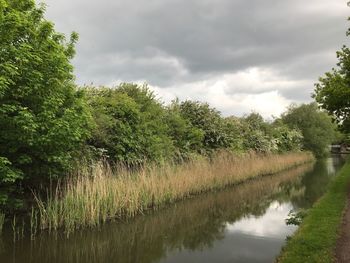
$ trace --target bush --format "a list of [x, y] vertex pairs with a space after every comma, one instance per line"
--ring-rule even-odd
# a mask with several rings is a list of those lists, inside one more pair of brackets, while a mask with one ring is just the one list
[[36, 7], [33, 0], [0, 0], [0, 128], [0, 177], [1, 205], [9, 196], [9, 185], [13, 185], [24, 179], [33, 183], [36, 179], [44, 180], [61, 176], [70, 168], [72, 160], [80, 145], [89, 135], [90, 116], [84, 103], [83, 94], [77, 91], [73, 82], [74, 78], [70, 61], [74, 54], [74, 44], [77, 39], [77, 34], [73, 33], [69, 42], [66, 42], [64, 36], [54, 31], [53, 24], [43, 19], [44, 7]]
[[328, 152], [328, 147], [337, 137], [337, 126], [332, 121], [331, 117], [326, 113], [319, 110], [316, 103], [312, 103], [308, 104], [303, 104], [299, 106], [293, 105], [289, 108], [287, 112], [283, 114], [281, 118], [282, 122], [286, 124], [289, 128], [294, 129], [300, 130], [303, 136], [302, 144], [304, 149], [312, 151], [317, 157], [325, 156]]
[[203, 130], [193, 126], [189, 120], [182, 117], [181, 112], [178, 101], [177, 100], [172, 102], [172, 104], [167, 107], [166, 112], [166, 122], [169, 128], [169, 135], [175, 148], [175, 159], [180, 161], [189, 159], [193, 154], [200, 153], [203, 147], [204, 134]]
[[294, 151], [298, 151], [302, 148], [302, 144], [303, 136], [300, 130], [292, 129], [288, 128], [286, 125], [276, 126], [273, 132], [273, 137], [277, 145], [278, 151], [279, 153]]
[[202, 131], [204, 135], [202, 143], [203, 145], [203, 151], [208, 153], [221, 148], [230, 148], [233, 139], [227, 131], [227, 124], [221, 116], [219, 110], [218, 112], [215, 108], [211, 108], [208, 103], [203, 103], [196, 101], [185, 101], [179, 104], [180, 113], [182, 117], [190, 122], [192, 126]]
[[88, 88], [86, 89], [89, 96], [88, 100], [95, 120], [96, 126], [90, 144], [95, 147], [105, 149], [109, 160], [113, 162], [122, 162], [129, 165], [138, 164], [148, 161], [154, 161], [161, 162], [169, 158], [173, 155], [174, 149], [171, 138], [168, 135], [169, 131], [165, 121], [165, 110], [152, 93], [146, 86], [139, 86], [132, 84], [123, 84], [115, 88]]
[[252, 150], [259, 153], [264, 153], [273, 152], [277, 150], [277, 146], [276, 142], [269, 133], [272, 133], [272, 129], [269, 124], [265, 122], [261, 115], [257, 113], [251, 113], [241, 119], [242, 125], [243, 146], [245, 150]]

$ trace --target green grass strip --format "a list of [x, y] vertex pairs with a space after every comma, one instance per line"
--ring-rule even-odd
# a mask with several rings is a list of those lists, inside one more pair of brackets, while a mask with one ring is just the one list
[[277, 262], [284, 263], [296, 263], [301, 262], [305, 263], [320, 262], [334, 262], [334, 253], [340, 225], [342, 222], [343, 211], [347, 202], [347, 196], [350, 180], [350, 163], [346, 163], [343, 167], [337, 174], [330, 184], [329, 188], [326, 194], [309, 210], [300, 227], [282, 250], [281, 254], [277, 260]]

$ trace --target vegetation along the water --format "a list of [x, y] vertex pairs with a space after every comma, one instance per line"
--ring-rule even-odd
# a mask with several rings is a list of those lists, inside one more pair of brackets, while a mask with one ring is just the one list
[[[340, 234], [343, 232], [348, 236], [349, 230], [341, 229], [343, 220], [345, 213], [349, 208], [350, 165], [348, 162], [337, 175], [331, 184], [325, 196], [311, 209], [307, 211], [306, 216], [301, 222], [301, 226], [293, 237], [289, 239], [277, 262], [348, 262], [349, 258], [348, 247], [346, 247], [348, 243], [340, 238]], [[348, 134], [343, 138], [347, 138], [350, 130], [350, 112], [349, 107], [350, 95], [349, 90], [350, 68], [350, 48], [344, 44], [340, 51], [337, 52], [338, 61], [337, 66], [323, 76], [315, 86], [315, 91], [313, 96], [318, 104], [332, 116], [334, 120], [339, 126], [343, 134]], [[345, 255], [336, 255], [336, 251], [340, 251], [345, 246]], [[348, 146], [348, 138], [342, 141]], [[350, 29], [348, 29], [347, 36], [350, 36]], [[349, 238], [346, 235], [345, 240]], [[345, 217], [345, 221], [349, 220]]]
[[91, 226], [115, 217], [130, 217], [143, 212], [150, 208], [154, 208], [209, 190], [219, 189], [229, 185], [235, 184], [264, 175], [269, 175], [313, 160], [313, 156], [309, 153], [292, 153], [277, 155], [271, 154], [265, 155], [247, 154], [239, 157], [228, 153], [219, 153], [210, 162], [206, 159], [189, 161], [182, 165], [167, 165], [141, 168], [136, 173], [124, 168], [120, 168], [115, 171], [105, 163], [95, 163], [93, 167], [84, 169], [53, 192], [46, 201], [37, 198], [40, 215], [40, 228], [56, 229], [63, 226], [68, 233], [83, 226]]
[[[84, 226], [95, 225], [115, 217], [127, 217], [209, 190], [221, 188], [259, 176], [274, 173], [314, 159], [310, 153], [317, 157], [326, 156], [330, 143], [344, 141], [346, 137], [340, 133], [337, 125], [327, 113], [319, 109], [316, 103], [293, 105], [279, 117], [266, 120], [259, 114], [254, 112], [242, 117], [225, 116], [205, 102], [177, 99], [166, 105], [155, 95], [147, 84], [125, 83], [112, 87], [77, 86], [74, 81], [73, 67], [70, 61], [74, 56], [78, 33], [72, 33], [68, 41], [63, 34], [55, 31], [53, 23], [44, 19], [45, 8], [31, 0], [0, 0], [0, 216], [0, 227], [4, 222], [4, 213], [10, 218], [15, 232], [19, 233], [17, 216], [29, 215], [33, 236], [37, 231], [37, 223], [43, 229], [56, 229], [62, 227], [69, 231]], [[316, 88], [315, 99], [331, 114], [336, 113], [344, 132], [348, 120], [332, 106], [327, 107], [330, 80], [324, 77]], [[344, 49], [339, 55], [341, 59], [340, 65], [349, 65], [343, 61], [348, 58], [348, 50]], [[350, 71], [340, 71], [335, 73], [337, 77]]]
[[[214, 108], [205, 103], [194, 101], [175, 101], [169, 105], [162, 104], [146, 85], [122, 84], [117, 87], [77, 87], [74, 83], [73, 68], [70, 61], [74, 54], [74, 45], [79, 36], [73, 32], [68, 42], [62, 34], [55, 31], [52, 23], [44, 19], [44, 6], [36, 6], [33, 0], [15, 1], [2, 0], [0, 6], [0, 58], [1, 62], [0, 103], [0, 206], [6, 213], [30, 208], [24, 201], [30, 199], [31, 192], [44, 191], [46, 187], [76, 170], [83, 159], [89, 161], [103, 159], [112, 164], [123, 165], [133, 170], [143, 166], [145, 162], [161, 165], [168, 162], [180, 163], [195, 159], [199, 156], [210, 157], [215, 151], [224, 149], [236, 153], [242, 153], [252, 151], [262, 153], [280, 153], [305, 149], [312, 150], [305, 142], [307, 133], [303, 136], [303, 127], [296, 127], [291, 119], [286, 118], [296, 109], [291, 108], [284, 117], [273, 122], [267, 122], [256, 112], [241, 118], [233, 117], [224, 117]], [[311, 110], [321, 117], [329, 130], [325, 139], [327, 143], [333, 139], [334, 127], [327, 116], [323, 116], [315, 106]]]
[[350, 163], [347, 163], [338, 173], [331, 183], [327, 192], [315, 205], [313, 208], [309, 209], [300, 227], [295, 234], [288, 241], [277, 261], [282, 263], [295, 262], [335, 262], [335, 250], [340, 226], [342, 221], [343, 211], [347, 202], [347, 197], [350, 181]]
[[[137, 262], [148, 263], [161, 261], [172, 249], [181, 247], [183, 251], [213, 249], [213, 245], [224, 236], [226, 229], [222, 225], [233, 224], [250, 216], [258, 217], [264, 214], [270, 205], [275, 200], [282, 202], [290, 197], [296, 202], [309, 191], [303, 183], [304, 173], [313, 171], [314, 163], [309, 163], [269, 176], [265, 176], [219, 191], [204, 193], [199, 198], [190, 198], [158, 212], [136, 217], [132, 220], [123, 220], [117, 223], [106, 224], [90, 230], [76, 231], [70, 234], [68, 239], [60, 232], [44, 232], [31, 243], [23, 242], [15, 242], [16, 262], [48, 262], [57, 263], [64, 262], [68, 263], [85, 262], [110, 262], [111, 258], [124, 262]], [[7, 249], [9, 257], [0, 257], [5, 262], [12, 260], [12, 249]], [[193, 262], [194, 260], [185, 259], [180, 262]], [[238, 251], [241, 247], [235, 247], [231, 252]], [[2, 238], [11, 238], [11, 234]], [[137, 242], [137, 249], [134, 248]]]

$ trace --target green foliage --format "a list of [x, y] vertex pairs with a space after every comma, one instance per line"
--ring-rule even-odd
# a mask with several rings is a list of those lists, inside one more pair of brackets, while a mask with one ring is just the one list
[[193, 126], [189, 120], [182, 117], [181, 112], [180, 105], [178, 100], [174, 100], [166, 109], [166, 114], [165, 119], [167, 124], [169, 128], [169, 135], [175, 148], [175, 158], [180, 160], [184, 160], [189, 158], [192, 154], [200, 152], [203, 146], [204, 133], [203, 130]]
[[224, 119], [224, 125], [223, 130], [227, 135], [229, 139], [229, 149], [235, 152], [239, 153], [244, 151], [244, 138], [242, 135], [243, 126], [241, 121], [238, 117], [231, 116]]
[[284, 125], [273, 125], [267, 122], [257, 113], [253, 113], [241, 119], [231, 116], [224, 119], [216, 108], [211, 108], [208, 104], [195, 101], [188, 101], [181, 102], [174, 100], [169, 106], [165, 107], [160, 103], [146, 85], [139, 86], [125, 83], [115, 88], [86, 88], [88, 99], [96, 124], [90, 144], [95, 148], [105, 150], [111, 161], [123, 162], [129, 164], [137, 164], [142, 163], [146, 160], [160, 162], [167, 160], [183, 161], [197, 154], [207, 155], [217, 150], [223, 149], [238, 152], [249, 150], [262, 153], [296, 151], [300, 149], [301, 133]]
[[70, 40], [66, 40], [64, 35], [56, 32], [52, 23], [44, 19], [44, 6], [36, 7], [34, 0], [0, 0], [0, 128], [0, 206], [11, 204], [17, 207], [16, 193], [21, 193], [38, 184], [45, 184], [50, 179], [56, 179], [70, 171], [76, 158], [87, 153], [83, 149], [89, 149], [88, 153], [103, 153], [112, 162], [122, 162], [129, 165], [140, 164], [146, 161], [161, 163], [170, 160], [183, 161], [197, 154], [207, 154], [223, 149], [238, 152], [249, 150], [263, 153], [293, 151], [299, 148], [300, 133], [285, 126], [276, 127], [264, 121], [260, 114], [252, 114], [242, 119], [231, 117], [225, 118], [215, 109], [204, 103], [194, 101], [174, 102], [166, 108], [146, 85], [124, 83], [114, 88], [91, 88], [77, 89], [74, 83], [73, 68], [70, 62], [75, 53], [74, 46], [78, 37], [76, 33], [71, 34]]
[[90, 117], [83, 100], [82, 92], [77, 92], [73, 83], [74, 78], [70, 61], [74, 54], [74, 44], [77, 40], [77, 34], [73, 33], [67, 43], [63, 35], [55, 32], [52, 23], [43, 19], [44, 7], [36, 7], [33, 0], [0, 0], [0, 128], [0, 189], [0, 201], [6, 200], [8, 194], [4, 193], [4, 188], [14, 184], [23, 178], [32, 182], [37, 178], [43, 179], [63, 175], [71, 165], [71, 161], [80, 144], [88, 137]]
[[280, 120], [276, 120], [272, 123], [265, 121], [260, 114], [256, 113], [252, 113], [240, 119], [241, 125], [241, 135], [243, 139], [243, 150], [252, 150], [256, 152], [265, 153], [273, 152], [274, 153], [282, 153], [292, 151], [298, 151], [301, 149], [303, 136], [300, 131], [294, 128], [291, 128], [284, 124]]
[[245, 150], [251, 150], [262, 153], [273, 152], [277, 150], [277, 146], [275, 140], [270, 136], [269, 132], [271, 131], [270, 124], [266, 123], [260, 114], [256, 113], [252, 113], [242, 118], [241, 123], [242, 121], [242, 135], [244, 139], [243, 142], [243, 146]]
[[118, 87], [114, 88], [90, 88], [86, 89], [89, 96], [88, 100], [96, 123], [96, 128], [93, 133], [93, 136], [90, 142], [94, 147], [104, 149], [107, 151], [106, 153], [110, 160], [116, 162], [123, 162], [129, 164], [138, 164], [147, 160], [160, 162], [170, 157], [173, 151], [172, 142], [168, 135], [168, 126], [164, 123], [165, 111], [162, 106], [154, 96], [147, 86], [138, 86], [134, 84], [122, 84]]
[[303, 104], [299, 106], [294, 105], [289, 108], [287, 112], [283, 114], [281, 118], [283, 123], [287, 125], [292, 129], [300, 130], [303, 136], [303, 148], [311, 151], [318, 157], [325, 156], [328, 152], [328, 147], [335, 139], [337, 135], [337, 127], [332, 121], [331, 117], [326, 113], [319, 110], [316, 103], [311, 103], [309, 104]]
[[223, 118], [221, 117], [220, 112], [215, 109], [210, 107], [209, 104], [196, 101], [183, 101], [179, 106], [181, 116], [190, 122], [192, 126], [198, 129], [202, 130], [204, 135], [202, 143], [203, 143], [203, 152], [210, 152], [217, 149], [224, 148], [229, 148], [234, 141], [232, 134], [227, 132], [227, 130], [229, 123], [225, 122]]
[[258, 113], [252, 112], [252, 113], [248, 115], [243, 118], [243, 121], [249, 126], [250, 130], [259, 130], [263, 132], [265, 134], [269, 134], [267, 133], [271, 130], [270, 125], [269, 123], [265, 122], [262, 116]]
[[143, 146], [145, 150], [147, 160], [162, 162], [168, 159], [173, 155], [174, 149], [170, 137], [168, 136], [169, 132], [169, 128], [166, 124], [166, 117], [165, 110], [163, 106], [146, 84], [139, 86], [136, 84], [125, 83], [120, 85], [119, 90], [130, 97], [139, 105], [142, 119]]
[[300, 130], [295, 129], [291, 129], [286, 125], [280, 124], [280, 125], [274, 128], [273, 133], [272, 131], [274, 140], [277, 145], [278, 152], [284, 153], [282, 152], [296, 151], [300, 150], [302, 148], [302, 144], [303, 136]]
[[11, 163], [7, 158], [1, 157], [0, 158], [0, 178], [1, 182], [6, 183], [14, 183], [17, 179], [21, 179], [23, 177], [21, 171], [15, 170], [15, 168], [11, 167]]
[[[315, 91], [313, 96], [323, 109], [324, 109], [332, 116], [333, 116], [340, 125], [343, 131], [350, 132], [350, 110], [349, 106], [350, 96], [350, 48], [344, 45], [341, 50], [336, 53], [338, 59], [337, 68], [333, 68], [330, 72], [325, 73], [325, 75], [319, 78], [319, 83], [315, 83]], [[347, 32], [348, 37], [350, 33], [350, 28]]]
[[[133, 162], [140, 162], [143, 156], [140, 150], [141, 145], [137, 140], [141, 136], [140, 132], [141, 118], [139, 108], [135, 101], [125, 94], [120, 93], [112, 89], [102, 88], [98, 89], [88, 89], [89, 101], [96, 124], [90, 143], [94, 146], [106, 150], [106, 154], [113, 160]], [[136, 137], [136, 141], [132, 139]]]

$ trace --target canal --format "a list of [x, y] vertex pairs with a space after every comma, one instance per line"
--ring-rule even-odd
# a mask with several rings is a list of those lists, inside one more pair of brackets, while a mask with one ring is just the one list
[[30, 236], [14, 241], [9, 226], [0, 238], [0, 262], [36, 263], [45, 262], [73, 262], [77, 263], [96, 262], [115, 262], [126, 263], [139, 262], [143, 263], [208, 262], [273, 262], [288, 237], [298, 228], [293, 225], [287, 225], [285, 221], [291, 211], [296, 211], [309, 208], [325, 191], [329, 181], [345, 162], [341, 156], [334, 156], [330, 158], [321, 160], [314, 164], [306, 164], [272, 176], [267, 176], [216, 192], [200, 195], [158, 211], [139, 216], [131, 220], [125, 221], [111, 222], [98, 228], [81, 230], [72, 234], [67, 238], [65, 234], [59, 232], [38, 234], [33, 241]]

